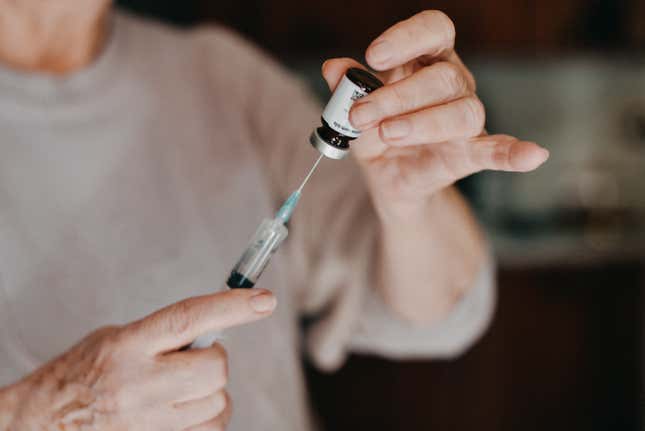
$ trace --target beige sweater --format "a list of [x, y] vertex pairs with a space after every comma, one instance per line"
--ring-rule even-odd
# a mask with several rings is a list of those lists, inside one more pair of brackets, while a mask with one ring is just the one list
[[[260, 220], [273, 214], [279, 201], [289, 195], [318, 154], [306, 143], [309, 132], [319, 124], [320, 109], [303, 87], [263, 54], [226, 29], [214, 28], [180, 31], [116, 13], [111, 38], [100, 58], [85, 70], [63, 79], [0, 70], [0, 386], [7, 385], [67, 348], [97, 326], [131, 321], [174, 301], [224, 288], [224, 280]], [[348, 350], [398, 357], [448, 358], [462, 353], [482, 334], [490, 318], [495, 300], [490, 267], [444, 321], [430, 328], [414, 328], [393, 317], [369, 285], [377, 223], [359, 173], [351, 161], [325, 161], [310, 183], [292, 221], [289, 238], [258, 284], [277, 293], [280, 308], [270, 319], [226, 332], [224, 343], [229, 352], [232, 398], [237, 407], [230, 431], [302, 431], [310, 429], [300, 363], [302, 339], [315, 362], [325, 370], [339, 367]], [[299, 316], [318, 315], [318, 322], [301, 338]]]

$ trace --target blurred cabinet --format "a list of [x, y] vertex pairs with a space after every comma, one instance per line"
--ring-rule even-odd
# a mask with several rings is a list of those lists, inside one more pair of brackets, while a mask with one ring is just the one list
[[585, 268], [545, 268], [501, 270], [498, 311], [489, 332], [471, 351], [455, 361], [391, 362], [371, 357], [353, 356], [339, 373], [324, 375], [310, 368], [308, 372], [313, 404], [323, 419], [325, 430], [341, 431], [370, 430], [475, 430], [479, 431], [552, 430], [641, 430], [641, 409], [643, 405], [641, 381], [643, 358], [642, 351], [643, 267], [637, 262]]

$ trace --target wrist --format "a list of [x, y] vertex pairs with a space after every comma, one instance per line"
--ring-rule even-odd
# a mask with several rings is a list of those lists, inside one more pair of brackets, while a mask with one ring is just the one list
[[380, 220], [384, 227], [395, 226], [397, 230], [406, 229], [414, 231], [416, 226], [427, 223], [448, 205], [458, 197], [458, 193], [454, 186], [450, 186], [440, 190], [431, 195], [412, 199], [381, 195], [373, 196], [375, 209]]
[[485, 242], [479, 227], [468, 206], [456, 188], [450, 187], [442, 190], [426, 200], [381, 202], [378, 210], [381, 223], [380, 239], [381, 243], [380, 267], [378, 287], [382, 292], [387, 303], [400, 315], [412, 322], [423, 324], [431, 324], [444, 318], [473, 284], [486, 256]]

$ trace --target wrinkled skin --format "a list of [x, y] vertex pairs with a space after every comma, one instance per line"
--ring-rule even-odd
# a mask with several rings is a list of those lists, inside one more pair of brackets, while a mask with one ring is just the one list
[[0, 429], [10, 431], [89, 430], [112, 431], [175, 431], [224, 430], [231, 414], [231, 404], [226, 389], [228, 364], [225, 350], [218, 342], [208, 348], [187, 350], [181, 348], [203, 333], [222, 329], [267, 317], [275, 307], [275, 299], [269, 291], [242, 289], [188, 299], [165, 308], [143, 319], [121, 327], [104, 327], [94, 332], [68, 351], [14, 385], [0, 390]]

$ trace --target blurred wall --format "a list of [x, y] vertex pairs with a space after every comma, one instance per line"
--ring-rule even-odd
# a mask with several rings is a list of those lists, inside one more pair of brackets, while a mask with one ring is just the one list
[[526, 55], [557, 51], [584, 50], [608, 50], [635, 51], [645, 46], [645, 3], [641, 0], [498, 0], [493, 1], [447, 0], [424, 1], [416, 0], [366, 0], [358, 1], [328, 0], [321, 2], [304, 2], [293, 0], [261, 0], [233, 1], [196, 0], [179, 2], [168, 0], [120, 0], [119, 4], [181, 24], [216, 20], [232, 26], [285, 60], [294, 57], [306, 58], [324, 55], [343, 55], [361, 52], [374, 37], [391, 24], [424, 9], [441, 9], [452, 17], [458, 28], [458, 48], [468, 54], [493, 53], [510, 53]]

